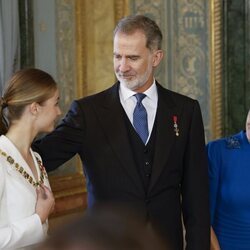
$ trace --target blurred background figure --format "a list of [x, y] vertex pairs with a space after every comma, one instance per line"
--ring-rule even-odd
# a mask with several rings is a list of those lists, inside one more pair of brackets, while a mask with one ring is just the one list
[[114, 206], [99, 206], [101, 207], [96, 207], [92, 210], [87, 212], [84, 216], [74, 221], [52, 234], [50, 239], [37, 249], [41, 250], [117, 250], [170, 250], [165, 243], [150, 226], [143, 222], [142, 217], [133, 211]]
[[221, 139], [208, 143], [207, 148], [209, 163], [210, 193], [210, 201], [211, 223], [212, 228], [211, 233], [211, 243], [212, 249], [231, 250], [243, 250], [250, 249], [250, 187], [249, 183], [250, 175], [250, 112], [249, 110], [246, 121], [246, 131], [242, 131], [230, 137]]

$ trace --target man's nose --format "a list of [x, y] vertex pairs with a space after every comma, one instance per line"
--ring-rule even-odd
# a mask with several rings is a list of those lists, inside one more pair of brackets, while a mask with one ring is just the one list
[[129, 70], [130, 68], [129, 64], [128, 63], [127, 59], [122, 59], [120, 63], [120, 65], [119, 69], [121, 72], [125, 72]]

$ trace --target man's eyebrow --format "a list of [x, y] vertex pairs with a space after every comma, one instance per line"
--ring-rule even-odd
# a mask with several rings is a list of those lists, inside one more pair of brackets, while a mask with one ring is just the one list
[[140, 57], [140, 55], [127, 55], [127, 57]]
[[[142, 57], [139, 55], [135, 55], [131, 54], [133, 55], [127, 55], [124, 57], [128, 58], [132, 58], [136, 59]], [[118, 53], [114, 52], [113, 55], [116, 56], [122, 56]]]

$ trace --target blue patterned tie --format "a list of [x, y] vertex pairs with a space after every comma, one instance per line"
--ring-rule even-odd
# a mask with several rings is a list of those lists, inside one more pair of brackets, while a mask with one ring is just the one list
[[147, 113], [146, 109], [145, 108], [142, 103], [142, 101], [146, 96], [146, 95], [142, 93], [138, 93], [134, 95], [136, 97], [137, 101], [137, 103], [134, 110], [133, 117], [133, 124], [135, 128], [136, 131], [144, 143], [145, 145], [149, 134], [148, 130]]

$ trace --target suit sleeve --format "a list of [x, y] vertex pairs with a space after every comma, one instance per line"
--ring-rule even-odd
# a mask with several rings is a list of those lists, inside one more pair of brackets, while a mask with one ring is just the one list
[[79, 101], [74, 101], [71, 106], [68, 112], [64, 118], [54, 131], [41, 139], [34, 142], [32, 146], [33, 149], [40, 154], [43, 160], [43, 163], [47, 171], [50, 171], [55, 169], [70, 159], [81, 150], [81, 146], [83, 141], [84, 126], [83, 113], [78, 102]]
[[210, 230], [209, 207], [208, 173], [206, 152], [205, 148], [204, 131], [201, 113], [199, 105], [197, 101], [195, 101], [192, 114], [188, 138], [184, 160], [184, 165], [182, 185], [182, 195], [183, 217], [185, 226], [186, 234], [185, 236], [187, 245], [186, 244], [186, 249], [191, 250], [210, 250]]
[[[17, 221], [8, 225], [1, 225], [0, 221], [0, 249], [18, 248], [34, 244], [40, 242], [44, 238], [45, 234], [39, 216], [36, 214], [28, 217]], [[5, 182], [5, 174], [1, 165], [0, 167], [0, 203], [2, 203], [3, 198], [4, 194]], [[7, 209], [9, 208], [3, 208], [3, 206], [0, 206], [0, 209]], [[2, 214], [2, 211], [0, 211], [0, 214]]]

